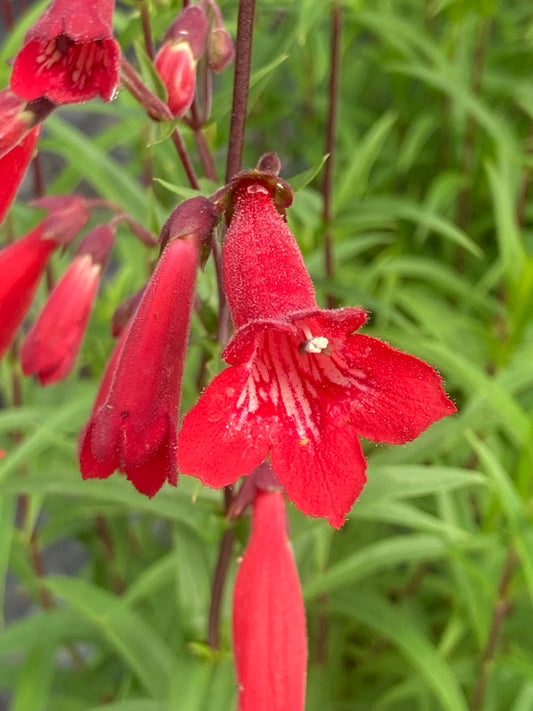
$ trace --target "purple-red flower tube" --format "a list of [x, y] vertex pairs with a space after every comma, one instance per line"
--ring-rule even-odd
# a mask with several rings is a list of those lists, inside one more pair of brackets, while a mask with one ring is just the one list
[[98, 95], [107, 101], [113, 98], [118, 88], [121, 51], [118, 42], [113, 38], [112, 21], [114, 0], [94, 0], [90, 2], [66, 0], [53, 0], [40, 18], [27, 32], [23, 47], [15, 58], [10, 86], [13, 92], [28, 101], [44, 96], [56, 104], [78, 103], [92, 99]]
[[307, 648], [305, 613], [297, 570], [286, 530], [284, 497], [281, 491], [258, 491], [253, 505], [251, 537], [239, 567], [235, 583], [233, 603], [233, 639], [239, 696], [238, 711], [303, 711], [305, 699]]
[[21, 352], [21, 363], [25, 375], [37, 374], [42, 385], [53, 383], [67, 376], [73, 367], [84, 336], [97, 292], [101, 275], [114, 241], [115, 229], [109, 225], [100, 225], [92, 230], [81, 243], [74, 259], [62, 278], [57, 283], [40, 315], [26, 337]]
[[122, 346], [115, 353], [116, 362], [112, 372], [108, 369], [104, 384], [100, 391], [92, 414], [80, 440], [80, 460], [82, 476], [86, 478], [105, 478], [117, 469], [123, 472], [141, 493], [152, 497], [166, 481], [177, 484], [176, 433], [180, 391], [201, 244], [210, 234], [215, 218], [214, 207], [207, 199], [198, 197], [184, 203], [175, 210], [164, 227], [162, 236], [165, 246], [159, 261], [128, 327], [124, 331]]
[[457, 410], [444, 392], [439, 374], [425, 362], [395, 349], [375, 338], [355, 333], [366, 322], [366, 312], [360, 307], [324, 311], [317, 306], [313, 286], [295, 239], [275, 206], [275, 188], [269, 178], [252, 173], [239, 178], [232, 192], [233, 215], [223, 248], [225, 290], [237, 331], [222, 356], [231, 365], [214, 379], [193, 409], [186, 415], [179, 438], [178, 463], [184, 473], [198, 476], [207, 486], [224, 487], [250, 472], [269, 456], [277, 477], [296, 506], [306, 514], [326, 517], [334, 527], [340, 527], [366, 482], [366, 465], [358, 435], [380, 442], [405, 443], [419, 436], [431, 423]]

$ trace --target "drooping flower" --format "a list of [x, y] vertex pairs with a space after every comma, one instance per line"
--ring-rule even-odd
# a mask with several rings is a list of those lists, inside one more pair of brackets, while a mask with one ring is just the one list
[[198, 59], [204, 51], [207, 31], [207, 19], [203, 10], [198, 6], [189, 6], [182, 11], [174, 21], [165, 36], [164, 41], [154, 61], [155, 67], [163, 82], [168, 93], [168, 106], [175, 117], [181, 117], [185, 115], [194, 100], [196, 85], [196, 66]]
[[298, 575], [286, 529], [284, 496], [280, 490], [259, 491], [253, 504], [251, 536], [236, 577], [233, 602], [233, 639], [239, 694], [238, 711], [303, 711], [305, 698], [307, 651], [305, 614]]
[[9, 179], [0, 179], [0, 223], [2, 222], [10, 207], [14, 199], [21, 184], [33, 154], [39, 135], [40, 127], [36, 126], [15, 146], [0, 158], [0, 176], [9, 176]]
[[176, 431], [181, 382], [201, 244], [210, 232], [215, 218], [213, 205], [206, 199], [198, 197], [185, 202], [175, 210], [164, 228], [162, 236], [165, 246], [157, 266], [123, 335], [121, 348], [116, 350], [113, 372], [108, 370], [90, 418], [80, 442], [80, 457], [81, 471], [84, 478], [105, 478], [117, 469], [125, 473], [139, 491], [152, 497], [167, 479], [173, 485], [177, 484]]
[[198, 476], [207, 486], [222, 487], [249, 473], [269, 455], [272, 466], [291, 500], [306, 514], [327, 517], [332, 525], [339, 528], [366, 481], [366, 464], [358, 437], [396, 444], [411, 441], [435, 421], [455, 411], [455, 405], [446, 397], [439, 374], [425, 362], [395, 349], [380, 340], [356, 332], [366, 321], [366, 312], [360, 308], [321, 310], [316, 303], [313, 286], [295, 239], [276, 208], [271, 183], [253, 174], [239, 178], [233, 191], [234, 212], [223, 249], [225, 287], [236, 331], [222, 356], [231, 365], [213, 380], [185, 418], [179, 439], [178, 464], [183, 473]]
[[41, 123], [53, 110], [54, 105], [46, 99], [41, 99], [29, 103], [16, 95], [8, 89], [0, 91], [0, 177], [0, 224], [11, 204], [22, 181], [28, 165], [32, 157], [38, 137]]
[[115, 229], [109, 225], [100, 225], [91, 231], [79, 246], [76, 256], [64, 275], [57, 283], [40, 315], [26, 337], [21, 352], [21, 363], [25, 375], [37, 374], [42, 385], [53, 383], [65, 377], [72, 370], [84, 336], [98, 288], [101, 274], [114, 241]]
[[113, 38], [112, 23], [114, 0], [94, 0], [90, 2], [67, 0], [53, 0], [44, 13], [26, 34], [23, 47], [15, 58], [10, 85], [13, 92], [28, 101], [44, 96], [56, 104], [78, 103], [89, 100], [99, 95], [108, 102], [116, 93], [119, 79], [120, 49], [118, 42]]
[[74, 195], [70, 196], [48, 198], [38, 202], [39, 206], [50, 209], [50, 214], [26, 236], [0, 251], [0, 358], [4, 355], [31, 304], [41, 276], [52, 252], [60, 245], [72, 240], [88, 219], [89, 211], [83, 198]]

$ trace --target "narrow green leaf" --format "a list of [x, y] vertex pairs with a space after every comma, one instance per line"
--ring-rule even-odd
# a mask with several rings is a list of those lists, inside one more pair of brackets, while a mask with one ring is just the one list
[[118, 163], [99, 147], [96, 142], [84, 134], [79, 129], [53, 114], [47, 121], [46, 126], [52, 137], [42, 139], [41, 146], [50, 150], [64, 157], [70, 165], [75, 167], [80, 177], [86, 179], [92, 186], [98, 194], [119, 204], [130, 214], [142, 222], [146, 218], [148, 206], [146, 191], [141, 188], [137, 180], [131, 174], [127, 167]]
[[54, 677], [55, 665], [54, 649], [44, 639], [40, 644], [30, 648], [27, 653], [19, 672], [11, 707], [11, 711], [47, 711], [49, 707], [49, 698], [50, 688]]
[[0, 548], [0, 622], [3, 622], [5, 582], [8, 569], [9, 559], [15, 521], [16, 501], [13, 496], [2, 496], [0, 499], [0, 539], [1, 543]]
[[330, 603], [332, 609], [364, 624], [395, 644], [405, 657], [425, 680], [444, 708], [450, 711], [468, 711], [468, 706], [458, 681], [451, 668], [423, 633], [405, 609], [396, 607], [380, 598], [359, 592], [351, 602], [334, 600]]
[[[449, 549], [446, 543], [439, 537], [427, 534], [415, 534], [398, 536], [371, 544], [346, 557], [319, 575], [307, 582], [303, 587], [304, 599], [311, 599], [322, 593], [331, 591], [347, 585], [351, 585], [384, 569], [406, 562], [417, 562], [422, 560], [439, 558], [445, 555]], [[476, 539], [471, 538], [466, 546], [476, 548], [490, 546], [489, 540], [480, 538]]]
[[46, 578], [47, 587], [56, 595], [63, 599], [93, 623], [100, 633], [102, 638], [110, 645], [136, 674], [143, 685], [156, 699], [165, 695], [170, 677], [178, 662], [171, 649], [144, 620], [113, 595], [82, 580], [57, 576]]

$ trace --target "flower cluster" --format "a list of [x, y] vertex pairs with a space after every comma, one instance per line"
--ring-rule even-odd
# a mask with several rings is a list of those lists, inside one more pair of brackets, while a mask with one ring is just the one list
[[[360, 438], [400, 445], [414, 439], [436, 421], [456, 411], [444, 390], [440, 375], [426, 363], [360, 331], [368, 317], [361, 306], [322, 310], [298, 245], [284, 216], [293, 199], [291, 187], [278, 178], [279, 163], [274, 153], [265, 156], [256, 170], [239, 174], [213, 196], [188, 199], [174, 210], [161, 231], [159, 259], [146, 285], [117, 309], [111, 330], [118, 339], [102, 379], [92, 412], [78, 440], [82, 478], [106, 478], [118, 469], [140, 492], [152, 498], [166, 482], [177, 486], [179, 472], [199, 478], [206, 486], [222, 488], [246, 477], [227, 514], [236, 517], [251, 503], [253, 529], [235, 582], [233, 628], [240, 711], [303, 711], [307, 654], [305, 612], [285, 520], [285, 495], [306, 515], [325, 518], [339, 529], [366, 482], [366, 464]], [[151, 92], [123, 59], [112, 30], [113, 0], [89, 3], [55, 0], [28, 32], [13, 65], [10, 88], [0, 92], [0, 168], [13, 178], [0, 184], [0, 222], [11, 205], [36, 146], [42, 121], [58, 106], [100, 98], [109, 102], [117, 92], [121, 62], [124, 82], [155, 120], [185, 119], [197, 134], [207, 114], [198, 117], [197, 65], [201, 60], [206, 71], [222, 71], [233, 60], [233, 46], [214, 0], [204, 0], [181, 11], [164, 37], [153, 63], [167, 94], [164, 101]], [[70, 265], [49, 293], [45, 306], [26, 335], [20, 351], [22, 370], [47, 385], [66, 377], [75, 365], [103, 273], [116, 238], [116, 225], [123, 220], [145, 245], [156, 246], [152, 234], [115, 205], [71, 195], [48, 197], [33, 204], [49, 212], [29, 233], [0, 251], [0, 358], [5, 354], [25, 318], [53, 252], [74, 242], [98, 206], [115, 211], [112, 220], [94, 225], [74, 249]], [[221, 354], [227, 366], [213, 378], [180, 424], [180, 393], [194, 306], [197, 272], [213, 250], [216, 254], [221, 297], [228, 303], [235, 332]], [[216, 236], [225, 232], [221, 248]]]

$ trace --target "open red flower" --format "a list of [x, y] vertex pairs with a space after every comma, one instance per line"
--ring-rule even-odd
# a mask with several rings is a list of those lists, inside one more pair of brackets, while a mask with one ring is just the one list
[[61, 244], [67, 242], [75, 236], [87, 221], [89, 214], [83, 198], [73, 195], [45, 199], [39, 203], [41, 207], [50, 208], [50, 214], [26, 236], [2, 250], [0, 254], [0, 358], [4, 355], [31, 304], [41, 276], [52, 252]]
[[291, 547], [286, 532], [285, 507], [283, 493], [275, 491], [259, 491], [253, 504], [251, 537], [239, 567], [235, 584], [233, 603], [233, 637], [239, 696], [238, 711], [303, 711], [305, 698], [307, 651], [305, 614], [298, 575]]
[[108, 102], [115, 95], [119, 82], [120, 48], [113, 36], [112, 23], [114, 0], [93, 0], [89, 2], [77, 0], [53, 0], [47, 9], [26, 35], [23, 47], [15, 59], [10, 85], [13, 92], [28, 100], [46, 97], [56, 104], [78, 103], [89, 100], [99, 95]]
[[397, 350], [375, 338], [355, 333], [366, 321], [366, 312], [360, 308], [322, 310], [317, 307], [313, 288], [296, 241], [276, 209], [268, 184], [257, 177], [242, 178], [234, 191], [234, 215], [223, 247], [225, 288], [237, 331], [222, 356], [231, 366], [214, 379], [185, 418], [178, 445], [178, 463], [182, 472], [196, 476], [209, 486], [222, 487], [251, 472], [267, 455], [288, 496], [305, 514], [327, 517], [332, 525], [339, 528], [364, 485], [366, 464], [358, 437], [397, 444], [413, 440], [432, 423], [457, 409], [444, 392], [439, 374], [425, 362]]
[[66, 377], [73, 367], [85, 333], [98, 288], [101, 274], [114, 240], [114, 229], [108, 225], [100, 225], [90, 232], [79, 246], [76, 256], [66, 272], [56, 285], [39, 317], [27, 335], [21, 351], [21, 363], [25, 375], [37, 374], [42, 385], [46, 385]]
[[213, 207], [206, 198], [193, 198], [180, 206], [172, 215], [164, 229], [166, 246], [129, 325], [124, 332], [121, 349], [116, 351], [113, 372], [108, 370], [99, 394], [93, 412], [80, 440], [80, 457], [81, 471], [84, 478], [105, 478], [117, 469], [125, 473], [139, 491], [152, 497], [167, 479], [173, 485], [177, 484], [176, 431], [181, 382], [201, 243], [205, 234], [210, 232], [214, 220]]

